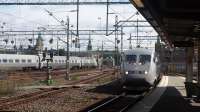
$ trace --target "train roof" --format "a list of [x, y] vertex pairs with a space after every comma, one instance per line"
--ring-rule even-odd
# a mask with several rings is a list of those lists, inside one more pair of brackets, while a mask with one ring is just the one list
[[[20, 57], [27, 58], [34, 58], [39, 56], [37, 55], [33, 55], [19, 54], [0, 54], [1, 59], [2, 58], [6, 57], [13, 58], [22, 58]], [[82, 57], [74, 56], [70, 56], [70, 58], [75, 59], [81, 59], [79, 58], [88, 59], [94, 59], [91, 57]], [[55, 59], [64, 59], [67, 57], [65, 56], [54, 56]], [[40, 58], [42, 56], [40, 53]]]
[[6, 57], [4, 56], [28, 56], [26, 57], [30, 56], [28, 57], [34, 56], [38, 56], [36, 55], [32, 55], [20, 54], [0, 54], [0, 58], [2, 56]]
[[0, 59], [36, 59], [37, 56], [35, 55], [29, 55], [15, 54], [0, 54]]
[[124, 51], [124, 54], [150, 54], [151, 55], [154, 50], [153, 49], [141, 48], [132, 48], [134, 49]]

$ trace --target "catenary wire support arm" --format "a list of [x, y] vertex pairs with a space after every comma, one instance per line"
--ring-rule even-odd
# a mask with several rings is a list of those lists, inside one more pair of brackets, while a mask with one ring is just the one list
[[[53, 15], [54, 14], [46, 9], [43, 9], [51, 16], [59, 23], [66, 28], [66, 27], [63, 22], [64, 21], [61, 21]], [[75, 34], [70, 30], [69, 30], [72, 34], [77, 35]]]

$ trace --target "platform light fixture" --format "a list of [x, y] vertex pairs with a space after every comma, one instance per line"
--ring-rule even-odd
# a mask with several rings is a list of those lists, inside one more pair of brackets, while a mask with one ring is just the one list
[[136, 5], [140, 8], [143, 8], [144, 6], [143, 2], [140, 0], [133, 0]]

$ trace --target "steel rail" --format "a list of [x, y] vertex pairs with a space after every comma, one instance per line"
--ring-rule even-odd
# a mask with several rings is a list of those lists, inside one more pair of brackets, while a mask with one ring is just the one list
[[[0, 102], [0, 110], [4, 110], [13, 106], [20, 105], [18, 104], [23, 104], [28, 102], [32, 102], [41, 98], [44, 98], [48, 96], [53, 95], [60, 93], [69, 89], [68, 87], [63, 87], [63, 88], [47, 89], [31, 93], [18, 96], [5, 99], [1, 99]], [[108, 74], [100, 74], [89, 78], [77, 81], [65, 84], [68, 85], [83, 84], [91, 82], [100, 78], [108, 76]], [[109, 73], [109, 71], [104, 71], [104, 73], [107, 72]]]

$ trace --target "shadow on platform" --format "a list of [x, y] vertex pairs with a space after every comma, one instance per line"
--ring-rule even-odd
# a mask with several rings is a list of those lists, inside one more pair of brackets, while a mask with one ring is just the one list
[[[200, 103], [198, 104], [199, 103], [194, 103], [188, 99], [184, 96], [182, 96], [180, 92], [176, 89], [180, 87], [178, 85], [177, 88], [173, 87], [174, 86], [169, 86], [160, 98], [158, 102], [154, 105], [150, 112], [200, 112]], [[181, 86], [180, 86], [181, 88], [183, 87]]]

